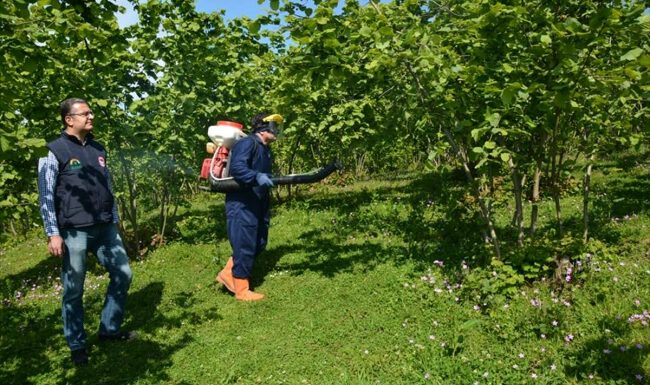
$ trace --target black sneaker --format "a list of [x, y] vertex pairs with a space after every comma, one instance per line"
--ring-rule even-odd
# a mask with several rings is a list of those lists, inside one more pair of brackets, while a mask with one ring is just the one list
[[113, 334], [99, 334], [99, 340], [102, 341], [130, 341], [136, 339], [137, 339], [137, 333], [134, 331], [120, 331], [120, 332]]
[[89, 359], [87, 351], [85, 348], [81, 348], [83, 349], [72, 350], [71, 353], [71, 359], [74, 365], [77, 366], [84, 366], [88, 364], [89, 363]]

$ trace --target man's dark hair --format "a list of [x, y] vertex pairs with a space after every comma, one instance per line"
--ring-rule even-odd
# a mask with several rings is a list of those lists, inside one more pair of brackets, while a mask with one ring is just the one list
[[266, 111], [257, 114], [252, 118], [251, 123], [251, 128], [253, 132], [257, 131], [261, 128], [266, 127], [268, 123], [262, 120], [273, 113]]
[[60, 103], [60, 108], [61, 118], [65, 128], [66, 121], [65, 123], [65, 118], [70, 112], [74, 104], [84, 104], [88, 105], [88, 102], [86, 100], [79, 98], [69, 98]]

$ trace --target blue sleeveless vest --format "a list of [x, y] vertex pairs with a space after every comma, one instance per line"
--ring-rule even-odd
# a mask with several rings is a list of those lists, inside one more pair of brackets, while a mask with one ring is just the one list
[[71, 228], [88, 226], [100, 223], [109, 223], [113, 221], [112, 211], [114, 199], [109, 187], [109, 178], [106, 166], [106, 153], [104, 147], [92, 139], [91, 133], [86, 136], [86, 143], [83, 144], [75, 137], [63, 132], [59, 138], [47, 144], [48, 149], [55, 155], [59, 163], [59, 173], [55, 189], [55, 206], [58, 224], [59, 228]]

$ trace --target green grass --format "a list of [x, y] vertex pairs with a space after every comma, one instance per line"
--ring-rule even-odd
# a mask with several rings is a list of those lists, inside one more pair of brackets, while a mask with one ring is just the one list
[[[108, 277], [99, 266], [93, 265], [85, 285], [86, 326], [90, 336], [91, 365], [72, 369], [61, 330], [57, 260], [47, 256], [42, 234], [35, 234], [0, 251], [0, 326], [0, 384], [436, 384], [572, 384], [576, 383], [615, 384], [647, 383], [650, 372], [650, 335], [648, 327], [627, 319], [650, 308], [650, 221], [647, 194], [650, 189], [648, 164], [611, 163], [597, 169], [595, 184], [593, 258], [576, 274], [574, 282], [561, 288], [549, 278], [520, 284], [507, 296], [499, 292], [498, 282], [508, 269], [491, 264], [489, 247], [484, 245], [475, 214], [466, 208], [459, 180], [431, 175], [388, 181], [369, 180], [342, 187], [319, 187], [275, 208], [269, 248], [258, 260], [252, 284], [269, 297], [260, 303], [240, 303], [212, 281], [231, 251], [225, 233], [222, 195], [200, 195], [178, 223], [167, 245], [132, 263], [134, 278], [124, 327], [139, 331], [141, 339], [123, 344], [98, 344], [95, 331]], [[568, 194], [564, 200], [567, 230], [579, 232], [580, 196]], [[510, 213], [506, 200], [499, 209], [498, 222], [507, 253], [514, 238], [507, 224]], [[548, 239], [553, 232], [551, 202], [543, 202], [540, 239]], [[520, 256], [514, 250], [506, 258]]]

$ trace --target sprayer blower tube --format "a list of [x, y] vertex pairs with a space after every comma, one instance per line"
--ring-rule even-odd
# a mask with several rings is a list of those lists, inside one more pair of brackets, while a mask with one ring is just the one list
[[[334, 171], [342, 169], [342, 165], [338, 160], [334, 160], [329, 164], [313, 172], [275, 177], [271, 178], [275, 186], [276, 185], [282, 185], [305, 184], [318, 182], [333, 173]], [[224, 193], [237, 191], [243, 188], [244, 186], [240, 184], [232, 177], [217, 179], [210, 177], [210, 191]]]

